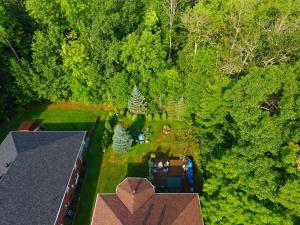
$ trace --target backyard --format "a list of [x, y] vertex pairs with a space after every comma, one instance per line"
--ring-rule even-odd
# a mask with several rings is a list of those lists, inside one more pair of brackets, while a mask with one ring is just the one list
[[[155, 121], [147, 122], [143, 121], [133, 122], [128, 119], [123, 119], [118, 123], [132, 131], [146, 127], [150, 127], [152, 133], [149, 143], [136, 144], [130, 152], [120, 154], [112, 150], [111, 145], [104, 153], [101, 148], [101, 139], [105, 128], [104, 121], [107, 118], [110, 108], [93, 105], [86, 105], [69, 103], [40, 105], [33, 106], [22, 114], [0, 127], [0, 136], [1, 142], [10, 130], [16, 130], [22, 121], [35, 119], [43, 123], [47, 130], [88, 130], [99, 115], [100, 121], [91, 140], [89, 148], [86, 157], [87, 167], [80, 194], [80, 200], [75, 220], [75, 225], [89, 225], [92, 214], [93, 205], [96, 194], [102, 192], [107, 193], [114, 192], [117, 185], [126, 177], [148, 177], [148, 160], [151, 153], [155, 153], [158, 157], [175, 156], [182, 156], [183, 153], [192, 156], [199, 169], [199, 161], [198, 146], [195, 144], [176, 140], [175, 135], [176, 131], [187, 125], [183, 122], [177, 121]], [[199, 181], [200, 171], [196, 170], [195, 188], [198, 192], [200, 186]], [[170, 134], [163, 134], [162, 129], [167, 123], [171, 128]]]

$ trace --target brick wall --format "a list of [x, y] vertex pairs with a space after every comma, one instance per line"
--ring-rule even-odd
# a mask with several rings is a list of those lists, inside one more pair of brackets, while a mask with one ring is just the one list
[[62, 225], [63, 223], [64, 218], [66, 214], [66, 212], [70, 204], [75, 191], [76, 185], [76, 180], [79, 175], [82, 162], [79, 157], [78, 157], [76, 161], [76, 165], [73, 169], [72, 175], [71, 176], [70, 181], [67, 188], [66, 187], [66, 191], [60, 210], [55, 225]]

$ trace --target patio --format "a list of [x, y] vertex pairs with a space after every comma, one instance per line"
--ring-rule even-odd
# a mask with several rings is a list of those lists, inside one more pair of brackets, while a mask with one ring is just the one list
[[186, 160], [181, 159], [177, 158], [155, 158], [149, 160], [149, 178], [155, 187], [157, 192], [177, 192], [175, 193], [184, 192], [190, 192], [190, 186], [187, 178], [186, 171]]

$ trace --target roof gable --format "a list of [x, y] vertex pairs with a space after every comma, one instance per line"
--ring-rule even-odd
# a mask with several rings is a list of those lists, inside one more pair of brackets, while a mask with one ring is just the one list
[[133, 213], [138, 209], [150, 198], [151, 198], [154, 193], [154, 188], [149, 181], [145, 179], [131, 178], [127, 178], [116, 188], [116, 193], [118, 197], [131, 213]]

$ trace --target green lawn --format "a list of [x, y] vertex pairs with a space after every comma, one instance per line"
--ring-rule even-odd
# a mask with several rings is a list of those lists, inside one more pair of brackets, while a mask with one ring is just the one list
[[47, 130], [87, 130], [90, 126], [96, 119], [97, 116], [105, 115], [108, 113], [101, 108], [103, 107], [71, 103], [59, 103], [55, 104], [50, 104], [48, 105], [44, 104], [31, 106], [23, 113], [18, 115], [13, 119], [7, 123], [0, 125], [0, 140], [3, 140], [5, 138], [9, 131], [16, 130], [23, 121], [35, 119], [43, 123]]
[[[100, 145], [104, 127], [104, 120], [107, 116], [108, 112], [104, 107], [87, 105], [67, 103], [60, 104], [40, 105], [34, 106], [4, 125], [0, 125], [0, 141], [4, 138], [10, 130], [16, 130], [20, 123], [26, 120], [36, 119], [42, 122], [48, 130], [87, 130], [99, 115], [101, 119], [91, 140], [89, 148], [86, 156], [87, 168], [83, 184], [80, 193], [80, 201], [79, 206], [75, 220], [75, 225], [89, 225], [91, 218], [96, 194], [114, 192], [117, 185], [126, 177], [130, 176], [147, 177], [148, 173], [148, 162], [149, 156], [153, 151], [158, 156], [181, 156], [186, 148], [187, 154], [193, 156], [198, 168], [200, 169], [198, 145], [191, 143], [183, 143], [176, 141], [174, 133], [179, 129], [185, 126], [185, 122], [164, 122], [160, 121], [156, 122], [134, 122], [127, 120], [119, 122], [133, 132], [137, 128], [141, 128], [150, 126], [153, 133], [149, 143], [135, 145], [130, 152], [121, 154], [115, 152], [110, 148], [103, 154]], [[171, 127], [171, 134], [165, 136], [162, 132], [162, 127], [168, 123]], [[200, 188], [199, 180], [200, 173], [198, 169], [196, 172], [196, 191]]]

